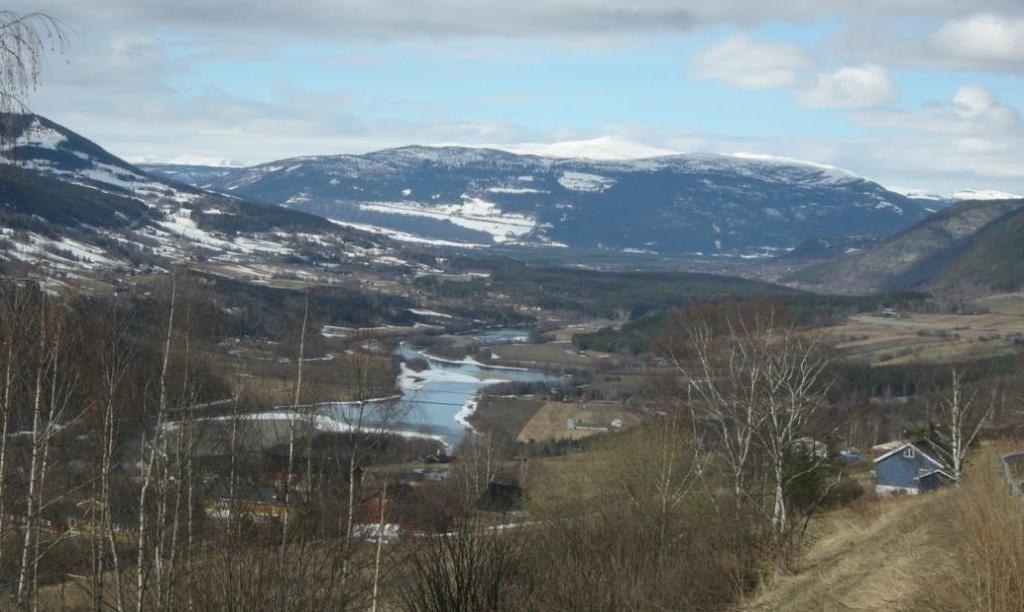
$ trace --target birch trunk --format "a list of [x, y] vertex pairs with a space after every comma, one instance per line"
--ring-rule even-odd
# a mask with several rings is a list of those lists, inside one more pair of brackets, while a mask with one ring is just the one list
[[291, 496], [291, 481], [294, 468], [295, 436], [298, 423], [298, 413], [301, 397], [305, 340], [308, 321], [309, 307], [309, 298], [307, 293], [305, 300], [303, 319], [300, 332], [296, 383], [291, 416], [289, 422], [289, 444], [287, 472], [285, 476], [285, 489], [284, 500], [285, 510], [282, 523], [282, 556], [288, 540], [291, 510], [290, 506]]
[[26, 523], [22, 540], [21, 559], [17, 582], [16, 601], [19, 607], [26, 607], [30, 560], [34, 532], [37, 528], [36, 509], [37, 481], [41, 448], [42, 422], [42, 401], [46, 346], [45, 337], [45, 312], [41, 305], [39, 315], [39, 328], [40, 344], [36, 363], [33, 402], [33, 413], [31, 453], [25, 516]]
[[[139, 497], [139, 528], [137, 549], [136, 598], [136, 612], [143, 612], [145, 605], [146, 586], [148, 575], [147, 566], [151, 555], [150, 544], [146, 534], [147, 524], [147, 510], [146, 506], [149, 490], [153, 483], [154, 473], [157, 467], [158, 451], [161, 441], [167, 407], [167, 377], [174, 329], [177, 287], [177, 272], [172, 278], [172, 286], [165, 343], [162, 360], [159, 384], [158, 409], [153, 439]], [[142, 453], [145, 454], [145, 433], [142, 437]]]

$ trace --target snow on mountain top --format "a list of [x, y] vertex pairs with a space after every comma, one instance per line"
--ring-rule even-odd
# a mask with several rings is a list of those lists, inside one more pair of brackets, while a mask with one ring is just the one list
[[525, 143], [509, 145], [486, 145], [490, 148], [523, 155], [534, 155], [553, 158], [603, 160], [610, 161], [640, 159], [676, 155], [680, 152], [607, 136], [602, 136], [593, 139], [550, 143]]
[[784, 165], [792, 165], [805, 166], [833, 173], [837, 173], [844, 176], [852, 178], [858, 177], [858, 175], [848, 170], [831, 165], [781, 156], [778, 156], [748, 152], [735, 152], [727, 156], [741, 159], [759, 161]]
[[933, 200], [938, 201], [945, 200], [946, 198], [938, 194], [924, 190], [911, 188], [907, 188], [895, 186], [885, 186], [888, 190], [912, 199], [925, 200]]
[[984, 190], [964, 189], [951, 193], [948, 198], [955, 200], [995, 200], [1018, 199], [1022, 198], [1023, 196], [995, 190]]
[[913, 199], [925, 200], [946, 201], [987, 200], [996, 200], [1017, 199], [1024, 198], [1023, 196], [996, 190], [987, 190], [965, 189], [959, 190], [946, 195], [937, 194], [933, 192], [917, 189], [888, 186], [887, 189]]
[[[680, 153], [666, 149], [607, 136], [594, 139], [553, 143], [530, 143], [503, 145], [412, 145], [366, 153], [295, 157], [247, 167], [247, 174], [236, 179], [234, 187], [257, 181], [267, 174], [291, 170], [307, 165], [315, 171], [325, 172], [335, 177], [353, 178], [374, 172], [391, 172], [410, 165], [429, 164], [452, 168], [483, 164], [522, 169], [563, 167], [576, 170], [573, 165], [586, 165], [610, 172], [650, 172], [665, 169], [677, 169], [685, 171], [730, 171], [775, 181], [818, 182], [841, 182], [863, 178], [849, 170], [826, 164], [780, 156], [746, 152], [728, 154], [710, 153]], [[174, 161], [185, 162], [190, 160], [182, 158]]]

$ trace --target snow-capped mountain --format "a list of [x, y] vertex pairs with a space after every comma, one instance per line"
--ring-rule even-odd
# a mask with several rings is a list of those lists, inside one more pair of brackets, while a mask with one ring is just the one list
[[493, 149], [413, 146], [365, 154], [294, 158], [240, 169], [145, 166], [148, 171], [265, 203], [279, 204], [364, 228], [376, 228], [395, 237], [484, 245], [542, 245], [669, 253], [768, 253], [797, 245], [807, 239], [852, 234], [888, 234], [904, 228], [929, 214], [928, 203], [905, 197], [845, 170], [792, 160], [749, 155], [686, 154], [630, 160], [571, 159], [518, 154]]
[[113, 275], [166, 268], [176, 261], [266, 265], [281, 261], [298, 262], [311, 259], [376, 262], [388, 256], [386, 240], [341, 227], [315, 215], [247, 201], [156, 177], [110, 154], [95, 143], [43, 117], [31, 115], [7, 115], [2, 122], [11, 137], [0, 168], [0, 266], [39, 265], [60, 276], [76, 276], [84, 273]]
[[951, 204], [964, 201], [999, 201], [1020, 199], [1024, 196], [996, 190], [980, 189], [962, 189], [946, 194], [938, 194], [924, 190], [896, 188], [890, 187], [890, 190], [912, 199], [933, 201], [945, 204]]

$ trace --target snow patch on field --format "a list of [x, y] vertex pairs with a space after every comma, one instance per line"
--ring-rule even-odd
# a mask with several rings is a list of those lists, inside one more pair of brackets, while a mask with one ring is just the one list
[[465, 248], [481, 248], [486, 247], [486, 245], [474, 243], [466, 243], [427, 238], [396, 230], [372, 225], [351, 222], [334, 219], [328, 219], [330, 222], [343, 227], [347, 227], [374, 234], [386, 236], [397, 241], [404, 242], [424, 244], [428, 244], [436, 246], [458, 247]]
[[[365, 433], [394, 435], [405, 438], [431, 440], [440, 443], [450, 452], [451, 444], [441, 436], [410, 430], [394, 429], [365, 424], [358, 428], [344, 419], [329, 414], [296, 412], [290, 409], [282, 408], [270, 411], [241, 415], [241, 419], [248, 421], [278, 421], [291, 422], [295, 421], [310, 425], [315, 431], [330, 433], [346, 433], [354, 431], [360, 431]], [[313, 407], [334, 408], [342, 408], [351, 403], [339, 402], [335, 403], [313, 405]], [[232, 415], [199, 419], [209, 421], [227, 421], [233, 419]], [[373, 405], [389, 401], [396, 398], [384, 398], [376, 400], [369, 400], [364, 404]], [[166, 430], [173, 431], [179, 427], [178, 423], [172, 422], [164, 425]]]
[[458, 226], [490, 234], [494, 242], [501, 243], [518, 238], [530, 233], [536, 227], [536, 221], [528, 215], [503, 212], [497, 204], [464, 194], [462, 203], [428, 206], [416, 203], [396, 203], [384, 202], [360, 204], [360, 209], [377, 212], [421, 217], [448, 221]]
[[77, 269], [93, 270], [97, 268], [113, 268], [125, 265], [123, 262], [110, 258], [103, 249], [66, 237], [56, 241], [34, 233], [28, 233], [24, 241], [14, 240], [14, 230], [7, 228], [0, 228], [0, 235], [12, 242], [13, 250], [6, 253], [9, 258], [29, 263], [46, 260], [60, 268], [68, 270]]
[[449, 319], [453, 319], [452, 315], [447, 314], [425, 309], [418, 309], [408, 308], [408, 312], [419, 316], [440, 318]]
[[500, 194], [538, 194], [549, 193], [548, 191], [534, 188], [518, 187], [491, 187], [486, 189], [486, 192]]
[[886, 201], [880, 201], [874, 208], [878, 210], [891, 210], [899, 215], [903, 215], [904, 211], [901, 207]]
[[38, 119], [34, 119], [25, 131], [19, 136], [14, 144], [17, 147], [31, 147], [52, 150], [57, 150], [58, 146], [68, 140], [65, 136], [52, 128], [43, 125]]
[[263, 240], [241, 236], [234, 238], [234, 245], [244, 253], [249, 254], [259, 252], [280, 255], [284, 255], [292, 253], [291, 249], [279, 243], [267, 240]]
[[198, 227], [196, 223], [191, 217], [191, 211], [187, 209], [181, 209], [173, 212], [168, 220], [156, 223], [173, 234], [177, 235], [210, 248], [225, 250], [231, 249], [232, 243], [216, 237]]
[[565, 171], [558, 179], [558, 183], [566, 189], [573, 191], [600, 193], [605, 191], [615, 184], [615, 180], [610, 178], [598, 175], [580, 172], [570, 171]]

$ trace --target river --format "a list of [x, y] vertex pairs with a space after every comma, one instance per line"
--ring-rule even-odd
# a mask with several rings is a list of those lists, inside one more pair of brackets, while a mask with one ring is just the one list
[[[529, 369], [484, 365], [470, 358], [456, 361], [434, 357], [422, 350], [403, 344], [398, 348], [398, 354], [405, 360], [421, 359], [429, 365], [428, 369], [417, 372], [402, 363], [397, 382], [402, 396], [372, 403], [370, 408], [378, 415], [388, 415], [386, 428], [400, 434], [430, 437], [441, 441], [450, 448], [456, 446], [470, 430], [467, 420], [475, 408], [481, 390], [487, 385], [506, 382], [558, 382], [560, 377]], [[472, 334], [475, 339], [486, 346], [526, 340], [526, 332], [515, 330], [489, 330]], [[350, 404], [332, 404], [318, 409], [325, 416], [346, 422], [352, 423], [354, 407]]]

